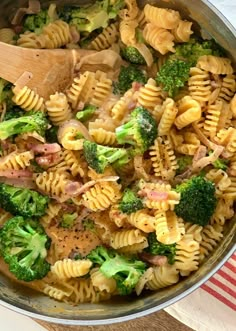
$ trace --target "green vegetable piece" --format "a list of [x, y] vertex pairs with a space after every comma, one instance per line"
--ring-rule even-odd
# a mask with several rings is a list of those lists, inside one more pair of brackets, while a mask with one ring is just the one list
[[89, 120], [94, 114], [97, 109], [97, 107], [92, 105], [88, 105], [82, 110], [84, 111], [81, 111], [77, 112], [76, 117], [79, 121], [84, 122]]
[[119, 208], [123, 213], [130, 214], [135, 212], [141, 209], [143, 209], [143, 204], [141, 199], [136, 196], [136, 195], [131, 189], [127, 188], [124, 192], [121, 202], [119, 204]]
[[178, 92], [179, 88], [183, 87], [188, 80], [191, 66], [191, 64], [187, 62], [177, 59], [175, 60], [167, 60], [161, 68], [157, 75], [156, 79], [157, 83], [161, 84], [163, 87], [164, 91], [167, 91], [170, 97], [174, 97]]
[[124, 48], [121, 48], [121, 54], [122, 58], [129, 62], [133, 64], [138, 64], [142, 65], [146, 64], [146, 62], [144, 58], [136, 48], [132, 46], [128, 46]]
[[105, 146], [99, 145], [95, 143], [85, 140], [83, 144], [85, 158], [91, 168], [92, 168], [98, 173], [103, 173], [106, 167], [111, 164], [116, 163], [114, 162], [119, 161], [119, 164], [125, 164], [129, 162], [129, 156], [126, 150], [121, 148], [113, 148]]
[[175, 211], [178, 217], [182, 217], [184, 221], [189, 222], [203, 226], [207, 225], [209, 223], [210, 219], [214, 212], [216, 207], [217, 201], [215, 194], [215, 187], [212, 182], [207, 180], [201, 176], [196, 176], [181, 184], [176, 187], [176, 191], [180, 193], [180, 202], [175, 207]]
[[188, 155], [184, 155], [184, 156], [177, 157], [177, 162], [178, 168], [176, 172], [177, 175], [181, 174], [187, 170], [190, 165], [192, 165], [192, 163], [193, 157]]
[[174, 264], [175, 260], [176, 250], [176, 243], [168, 245], [159, 242], [156, 238], [156, 234], [154, 233], [149, 233], [148, 236], [148, 241], [149, 245], [146, 251], [154, 255], [159, 255], [166, 256], [169, 264]]
[[62, 216], [62, 221], [60, 222], [60, 226], [64, 228], [72, 228], [76, 219], [77, 219], [78, 215], [76, 212], [71, 214], [67, 213]]
[[4, 140], [13, 135], [36, 131], [39, 135], [44, 136], [48, 125], [48, 121], [45, 114], [43, 112], [39, 111], [37, 112], [29, 112], [25, 115], [18, 118], [13, 118], [4, 122], [0, 123], [0, 140]]
[[120, 73], [118, 78], [118, 82], [115, 83], [115, 92], [121, 94], [123, 94], [132, 87], [132, 83], [134, 82], [138, 82], [144, 85], [147, 81], [147, 79], [146, 75], [141, 69], [134, 65], [130, 65], [127, 67], [122, 66], [120, 70]]
[[46, 196], [44, 196], [37, 192], [29, 189], [20, 188], [9, 185], [0, 182], [0, 207], [4, 209], [14, 215], [19, 215], [27, 218], [36, 217], [40, 217], [44, 215], [49, 201], [49, 198]]
[[42, 226], [38, 222], [31, 220], [25, 220], [22, 216], [17, 216], [12, 218], [6, 222], [1, 230], [0, 234], [1, 252], [4, 260], [9, 266], [9, 270], [15, 275], [17, 279], [28, 282], [45, 277], [50, 270], [50, 264], [46, 261], [47, 251], [50, 246], [50, 239], [46, 234]]
[[138, 259], [120, 255], [111, 249], [107, 249], [103, 246], [99, 246], [91, 251], [87, 258], [91, 260], [94, 263], [100, 265], [100, 270], [106, 277], [115, 279], [117, 284], [117, 289], [120, 295], [127, 295], [131, 293], [134, 289], [140, 278], [146, 269], [146, 264]]
[[117, 140], [119, 144], [129, 144], [134, 146], [133, 154], [142, 154], [152, 146], [157, 136], [157, 126], [156, 122], [149, 112], [143, 107], [138, 107], [132, 112], [130, 117], [130, 121], [121, 126], [116, 128], [116, 134]]

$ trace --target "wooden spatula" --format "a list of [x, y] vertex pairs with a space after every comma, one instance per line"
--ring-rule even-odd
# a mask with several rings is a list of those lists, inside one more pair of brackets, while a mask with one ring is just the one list
[[0, 42], [0, 77], [16, 85], [17, 87], [21, 88], [26, 85], [44, 98], [48, 99], [49, 95], [54, 93], [57, 91], [62, 91], [72, 82], [74, 69], [75, 65], [80, 61], [82, 57], [95, 53], [94, 51], [79, 49], [57, 49], [53, 50], [43, 49], [43, 50], [23, 48], [7, 44]]

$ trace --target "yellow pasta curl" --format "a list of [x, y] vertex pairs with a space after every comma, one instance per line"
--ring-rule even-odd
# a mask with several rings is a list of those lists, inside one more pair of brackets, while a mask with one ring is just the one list
[[236, 84], [235, 75], [226, 75], [223, 79], [221, 89], [220, 87], [219, 95], [219, 99], [222, 99], [228, 102], [231, 100], [234, 95], [236, 91]]
[[191, 234], [185, 234], [185, 236], [177, 243], [176, 248], [176, 253], [175, 262], [174, 266], [179, 270], [181, 275], [185, 276], [189, 275], [189, 273], [198, 269], [199, 261], [200, 247], [198, 242], [193, 239], [193, 235]]
[[149, 215], [147, 210], [139, 210], [139, 211], [132, 213], [127, 217], [127, 222], [130, 224], [146, 233], [153, 232], [155, 227], [155, 219], [154, 217]]
[[101, 182], [96, 184], [95, 185], [95, 186], [91, 188], [86, 192], [83, 194], [82, 199], [82, 204], [89, 209], [95, 211], [100, 211], [108, 209], [111, 205], [115, 203], [121, 196], [120, 187], [122, 187], [118, 184], [114, 182]]
[[232, 66], [231, 64], [231, 60], [227, 58], [219, 57], [211, 55], [205, 55], [198, 58], [197, 67], [206, 71], [210, 72], [214, 74], [227, 75], [232, 75], [234, 71]]
[[183, 42], [188, 42], [190, 38], [191, 34], [193, 34], [193, 32], [191, 29], [191, 27], [193, 23], [188, 21], [180, 20], [178, 24], [175, 28], [171, 30], [172, 34], [174, 35], [175, 41], [180, 43]]
[[190, 95], [192, 98], [201, 103], [205, 103], [209, 100], [211, 93], [211, 82], [209, 72], [206, 71], [196, 67], [192, 67], [190, 70], [190, 77], [188, 81], [188, 84]]
[[101, 107], [109, 96], [111, 92], [112, 88], [112, 80], [106, 77], [101, 77], [99, 81], [97, 83], [95, 87], [93, 96], [90, 103], [98, 107]]
[[60, 260], [56, 262], [52, 267], [51, 265], [51, 272], [57, 276], [57, 278], [63, 280], [72, 278], [79, 277], [86, 275], [89, 271], [93, 263], [89, 260], [79, 260], [63, 259], [65, 260]]
[[183, 220], [177, 217], [175, 213], [170, 211], [167, 212], [163, 211], [155, 211], [154, 215], [155, 217], [155, 223], [156, 237], [158, 241], [162, 243], [167, 245], [175, 243], [181, 240], [181, 239], [185, 233], [185, 229], [184, 227]]
[[217, 224], [213, 225], [208, 225], [204, 227], [202, 234], [202, 240], [200, 246], [200, 258], [201, 260], [210, 254], [212, 250], [216, 247], [218, 242], [222, 239], [223, 235], [222, 233], [223, 227]]
[[231, 219], [234, 215], [234, 207], [233, 209], [234, 200], [232, 199], [228, 199], [220, 198], [217, 203], [217, 205], [213, 215], [211, 219], [210, 224], [213, 225], [217, 224], [223, 227], [226, 221], [226, 220]]
[[79, 175], [83, 178], [85, 174], [84, 163], [81, 157], [78, 153], [79, 152], [69, 150], [65, 150], [63, 153], [64, 160], [65, 164], [69, 167], [67, 169], [71, 172], [72, 176], [77, 177], [75, 176]]
[[175, 176], [176, 170], [178, 167], [176, 158], [170, 138], [168, 136], [166, 137], [160, 137], [155, 140], [154, 144], [150, 149], [150, 154], [153, 168], [155, 176], [160, 177], [164, 180], [169, 180]]
[[176, 11], [169, 9], [160, 8], [147, 4], [144, 8], [144, 13], [147, 21], [152, 23], [157, 26], [166, 29], [174, 29], [178, 24], [180, 20], [180, 15], [178, 11]]
[[200, 119], [201, 117], [201, 107], [199, 103], [191, 97], [189, 96], [185, 96], [184, 98], [180, 100], [179, 105], [179, 111], [181, 114], [176, 118], [175, 123], [176, 126], [179, 130]]
[[147, 43], [163, 55], [169, 52], [175, 52], [174, 45], [174, 38], [173, 34], [169, 32], [169, 31], [157, 26], [156, 25], [152, 23], [147, 23], [143, 31], [143, 36]]
[[137, 44], [136, 43], [136, 29], [138, 25], [138, 22], [135, 20], [130, 20], [126, 21], [124, 20], [120, 22], [120, 26], [119, 28], [121, 41], [128, 46]]
[[103, 273], [98, 269], [100, 268], [93, 268], [90, 272], [91, 282], [94, 287], [99, 289], [99, 291], [104, 291], [108, 293], [112, 293], [115, 292], [117, 285], [116, 287], [116, 282], [113, 278], [109, 278], [105, 277]]
[[57, 92], [53, 95], [51, 95], [49, 100], [45, 103], [48, 115], [51, 121], [54, 125], [59, 125], [64, 123], [65, 121], [70, 119], [72, 115], [70, 107], [68, 103], [66, 95], [63, 93], [59, 93]]
[[167, 98], [164, 102], [162, 106], [163, 108], [163, 114], [161, 118], [160, 122], [158, 126], [158, 135], [161, 136], [169, 134], [170, 129], [171, 127], [174, 123], [178, 110], [173, 99], [169, 98]]
[[139, 12], [139, 9], [136, 0], [124, 0], [125, 5], [125, 9], [122, 9], [119, 14], [120, 18], [123, 20], [128, 21], [132, 20], [136, 18]]
[[157, 85], [154, 79], [150, 78], [145, 85], [145, 86], [140, 88], [138, 96], [138, 103], [145, 108], [146, 108], [149, 110], [154, 110], [157, 104], [161, 104], [162, 100], [162, 96], [161, 89], [160, 87], [157, 87]]
[[62, 208], [63, 207], [59, 204], [55, 202], [51, 202], [49, 203], [44, 216], [40, 218], [40, 223], [45, 227], [51, 226], [50, 225], [50, 224], [57, 216]]
[[69, 180], [68, 175], [64, 173], [52, 172], [42, 172], [44, 173], [36, 174], [35, 178], [35, 182], [37, 186], [40, 190], [41, 191], [50, 196], [59, 199], [65, 199], [67, 196], [65, 192], [65, 187]]
[[146, 243], [147, 241], [146, 236], [138, 229], [122, 229], [124, 230], [117, 231], [112, 233], [111, 235], [110, 242], [110, 246], [115, 249], [119, 249], [125, 247], [135, 244], [142, 243]]
[[97, 129], [89, 130], [89, 132], [92, 137], [96, 143], [103, 145], [112, 146], [117, 144], [116, 135], [114, 132], [104, 130], [103, 128], [101, 128]]
[[178, 282], [179, 280], [179, 272], [175, 266], [173, 265], [165, 264], [165, 265], [153, 268], [153, 278], [149, 281], [147, 282], [146, 287], [151, 290], [155, 290], [169, 286], [174, 284]]
[[197, 224], [194, 224], [186, 222], [184, 225], [185, 227], [185, 233], [188, 234], [189, 234], [193, 235], [193, 239], [199, 243], [201, 243], [202, 239], [202, 233], [203, 227]]
[[223, 102], [220, 100], [216, 100], [216, 102], [215, 103], [208, 106], [207, 109], [206, 114], [206, 118], [204, 124], [204, 129], [210, 137], [214, 137], [216, 134], [218, 130], [218, 126], [220, 122], [220, 117], [223, 106]]
[[25, 85], [22, 89], [14, 88], [13, 89], [14, 96], [13, 97], [13, 102], [19, 106], [23, 109], [27, 111], [32, 111], [30, 110], [39, 111], [44, 111], [45, 107], [44, 103], [44, 99], [32, 90], [26, 86]]
[[112, 24], [105, 28], [103, 30], [88, 46], [89, 49], [93, 49], [98, 51], [106, 49], [110, 47], [115, 43], [117, 42], [119, 35], [118, 27], [118, 23], [112, 23]]
[[17, 153], [19, 152], [13, 152], [3, 157], [0, 157], [0, 170], [18, 170], [27, 168], [30, 164], [30, 162], [34, 157], [33, 153], [29, 151], [25, 151], [27, 152]]

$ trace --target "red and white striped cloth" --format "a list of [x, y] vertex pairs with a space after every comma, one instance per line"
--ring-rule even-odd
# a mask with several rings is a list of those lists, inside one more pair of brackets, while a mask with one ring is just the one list
[[213, 277], [211, 277], [205, 284], [185, 298], [165, 309], [170, 314], [181, 322], [198, 331], [231, 331], [236, 330], [236, 252]]
[[[209, 281], [202, 285], [202, 288], [211, 295], [229, 307], [236, 311], [236, 252], [230, 260], [226, 262], [222, 268], [213, 276], [209, 280]], [[236, 325], [235, 328], [236, 330]]]

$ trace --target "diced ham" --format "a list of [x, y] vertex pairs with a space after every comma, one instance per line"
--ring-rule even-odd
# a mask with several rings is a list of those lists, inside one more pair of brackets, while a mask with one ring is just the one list
[[161, 266], [167, 263], [167, 258], [166, 256], [158, 255], [153, 255], [146, 252], [143, 252], [139, 254], [140, 258], [144, 261], [149, 263], [153, 265], [160, 266]]
[[61, 147], [60, 145], [56, 143], [51, 143], [53, 144], [41, 144], [31, 145], [30, 149], [35, 153], [38, 154], [42, 154], [47, 155], [59, 152], [61, 151]]
[[31, 178], [32, 176], [32, 172], [28, 170], [4, 170], [0, 171], [0, 177], [13, 178], [19, 178], [26, 177]]

